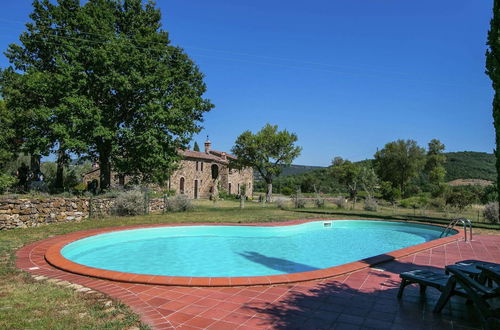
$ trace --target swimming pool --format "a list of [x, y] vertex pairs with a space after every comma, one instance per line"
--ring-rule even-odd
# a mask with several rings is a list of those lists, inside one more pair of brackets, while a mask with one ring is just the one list
[[60, 251], [61, 255], [74, 263], [94, 268], [118, 272], [176, 277], [229, 277], [282, 275], [322, 270], [438, 239], [442, 231], [441, 227], [420, 224], [380, 221], [356, 220], [316, 221], [296, 225], [268, 227], [254, 226], [192, 226], [158, 227], [116, 231], [87, 237], [65, 245]]

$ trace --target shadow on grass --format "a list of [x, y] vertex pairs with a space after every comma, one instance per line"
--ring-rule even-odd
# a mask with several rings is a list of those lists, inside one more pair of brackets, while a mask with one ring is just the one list
[[257, 313], [256, 317], [261, 319], [261, 323], [256, 325], [271, 327], [275, 329], [345, 329], [373, 328], [378, 329], [448, 329], [461, 327], [468, 328], [480, 328], [480, 323], [473, 306], [466, 305], [464, 299], [454, 296], [440, 314], [434, 314], [432, 310], [440, 294], [437, 290], [429, 288], [423, 297], [416, 286], [407, 286], [402, 299], [398, 300], [396, 296], [400, 283], [398, 274], [412, 269], [421, 268], [444, 273], [443, 269], [432, 267], [420, 267], [414, 264], [395, 261], [350, 274], [347, 279], [340, 277], [320, 282], [308, 282], [296, 284], [286, 295], [272, 303], [254, 302], [248, 304], [244, 307]]

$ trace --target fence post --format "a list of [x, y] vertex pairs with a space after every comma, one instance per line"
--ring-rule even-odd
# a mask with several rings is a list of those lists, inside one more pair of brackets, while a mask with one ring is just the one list
[[163, 208], [162, 213], [164, 214], [166, 213], [166, 209], [168, 196], [169, 195], [165, 194], [163, 196]]
[[89, 219], [92, 219], [93, 217], [93, 196], [91, 195], [89, 199], [89, 205], [88, 209], [89, 215]]
[[149, 214], [149, 197], [148, 190], [146, 187], [144, 190], [144, 214], [147, 215]]

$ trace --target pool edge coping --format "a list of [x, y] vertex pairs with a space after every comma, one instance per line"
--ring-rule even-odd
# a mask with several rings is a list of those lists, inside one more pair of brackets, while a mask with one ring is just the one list
[[[308, 219], [283, 222], [257, 223], [187, 223], [165, 224], [136, 225], [85, 230], [58, 236], [59, 240], [45, 251], [44, 258], [52, 266], [71, 273], [103, 279], [129, 283], [175, 286], [214, 287], [246, 286], [283, 284], [316, 280], [339, 276], [400, 258], [439, 246], [460, 240], [461, 236], [459, 233], [446, 237], [437, 239], [401, 249], [341, 265], [323, 269], [305, 272], [277, 275], [233, 277], [185, 277], [137, 274], [100, 269], [78, 264], [67, 259], [60, 253], [63, 247], [77, 240], [91, 236], [116, 231], [157, 227], [190, 226], [210, 225], [215, 226], [284, 226], [295, 225], [315, 221], [341, 221], [345, 219]], [[392, 221], [404, 223], [414, 223], [412, 222]], [[429, 226], [444, 227], [433, 224]], [[359, 220], [373, 220], [371, 219], [355, 219]]]

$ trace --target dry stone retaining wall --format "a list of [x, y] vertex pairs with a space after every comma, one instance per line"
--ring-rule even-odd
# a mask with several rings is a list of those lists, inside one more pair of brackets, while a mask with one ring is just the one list
[[[110, 215], [114, 204], [114, 199], [110, 198], [106, 199], [73, 198], [35, 198], [31, 199], [6, 199], [0, 200], [0, 230], [19, 228], [36, 227], [44, 224], [79, 221], [90, 216], [95, 217]], [[149, 200], [149, 211], [153, 213], [156, 212], [162, 212], [164, 207], [164, 200], [161, 198], [153, 198]]]

